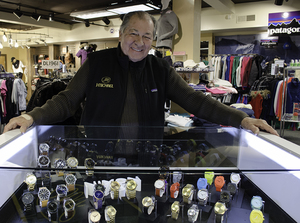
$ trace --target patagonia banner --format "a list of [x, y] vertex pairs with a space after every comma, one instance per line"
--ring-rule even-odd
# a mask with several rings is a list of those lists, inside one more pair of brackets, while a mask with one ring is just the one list
[[275, 13], [270, 13], [269, 15], [268, 32], [269, 36], [283, 36], [300, 35], [300, 11], [293, 11], [295, 12]]

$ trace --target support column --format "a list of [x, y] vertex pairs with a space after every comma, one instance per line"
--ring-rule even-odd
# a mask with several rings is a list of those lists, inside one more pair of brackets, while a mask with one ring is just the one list
[[185, 51], [187, 55], [187, 59], [193, 59], [196, 63], [200, 62], [200, 52], [201, 30], [201, 0], [189, 0], [185, 1], [179, 0], [173, 0], [173, 10], [177, 16], [179, 21], [179, 30], [177, 35], [175, 35], [174, 44], [174, 51]]

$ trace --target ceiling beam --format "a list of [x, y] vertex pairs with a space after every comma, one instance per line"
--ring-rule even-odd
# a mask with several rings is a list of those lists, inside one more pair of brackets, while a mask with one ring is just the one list
[[235, 12], [235, 10], [234, 3], [230, 0], [202, 0], [218, 11], [223, 14], [231, 14]]
[[18, 24], [21, 25], [32, 26], [42, 28], [54, 28], [67, 30], [71, 30], [72, 26], [73, 25], [68, 24], [64, 24], [59, 22], [52, 21], [51, 23], [50, 21], [43, 19], [38, 20], [40, 21], [35, 21], [35, 20], [27, 16], [23, 16], [19, 19], [12, 13], [1, 12], [0, 15], [0, 21], [8, 23]]

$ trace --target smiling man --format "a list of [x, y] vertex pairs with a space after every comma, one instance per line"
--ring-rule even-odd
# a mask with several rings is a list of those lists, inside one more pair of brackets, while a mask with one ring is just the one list
[[128, 13], [124, 18], [120, 28], [119, 45], [115, 48], [90, 53], [87, 59], [78, 71], [66, 89], [46, 102], [42, 107], [37, 107], [28, 113], [12, 119], [6, 126], [4, 132], [19, 127], [23, 133], [31, 124], [53, 124], [63, 121], [75, 113], [81, 102], [85, 101], [85, 106], [82, 115], [80, 124], [87, 126], [124, 126], [113, 136], [108, 134], [112, 132], [106, 132], [107, 136], [112, 137], [131, 139], [147, 139], [151, 137], [163, 136], [162, 132], [140, 131], [139, 126], [164, 126], [164, 104], [167, 97], [197, 117], [202, 118], [215, 123], [229, 126], [242, 127], [249, 129], [256, 134], [262, 129], [274, 134], [278, 133], [263, 120], [249, 118], [247, 114], [225, 105], [210, 97], [205, 95], [201, 92], [195, 91], [170, 67], [166, 61], [149, 54], [156, 28], [156, 21], [152, 15], [142, 11]]

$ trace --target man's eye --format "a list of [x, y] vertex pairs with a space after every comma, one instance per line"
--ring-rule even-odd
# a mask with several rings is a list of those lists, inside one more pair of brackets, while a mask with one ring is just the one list
[[134, 36], [139, 34], [135, 33], [131, 33], [131, 35], [135, 35]]
[[145, 36], [143, 37], [149, 40], [152, 38], [148, 36]]

